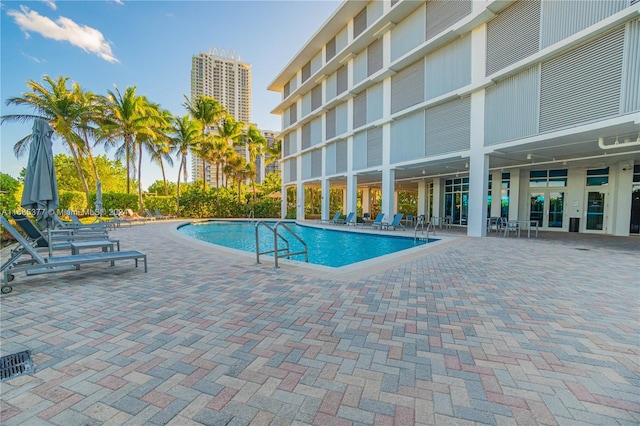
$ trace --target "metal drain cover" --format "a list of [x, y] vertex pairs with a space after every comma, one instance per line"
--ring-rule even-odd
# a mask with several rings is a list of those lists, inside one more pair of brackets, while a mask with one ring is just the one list
[[33, 363], [32, 363], [30, 351], [26, 350], [15, 354], [0, 357], [0, 382], [20, 375], [31, 373], [33, 370]]

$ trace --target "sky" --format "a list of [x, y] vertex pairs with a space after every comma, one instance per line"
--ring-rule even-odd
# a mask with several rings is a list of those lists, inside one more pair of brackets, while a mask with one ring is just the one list
[[[213, 0], [183, 1], [110, 0], [106, 1], [11, 1], [0, 1], [0, 115], [33, 113], [32, 109], [5, 105], [8, 98], [21, 96], [29, 90], [25, 83], [30, 80], [41, 82], [46, 74], [55, 80], [60, 76], [69, 77], [68, 88], [75, 81], [85, 90], [104, 95], [117, 86], [122, 94], [127, 86], [136, 86], [136, 92], [177, 116], [185, 115], [184, 96], [190, 93], [191, 57], [202, 52], [209, 52], [212, 47], [235, 51], [242, 61], [252, 65], [252, 120], [260, 129], [281, 131], [280, 117], [270, 113], [281, 100], [281, 94], [268, 91], [267, 87], [293, 57], [340, 5], [340, 1], [326, 0], [250, 1], [217, 1]], [[13, 147], [16, 142], [31, 133], [32, 123], [19, 124], [6, 122], [0, 128], [0, 171], [16, 178], [26, 164], [28, 153], [19, 158], [14, 157]], [[144, 156], [142, 170], [143, 189], [161, 178], [160, 168]], [[53, 154], [69, 153], [60, 139], [54, 137]], [[177, 160], [175, 167], [167, 170], [168, 179], [175, 182], [177, 178]], [[102, 148], [98, 147], [93, 154], [104, 154]], [[105, 153], [110, 159], [115, 153], [111, 150]]]

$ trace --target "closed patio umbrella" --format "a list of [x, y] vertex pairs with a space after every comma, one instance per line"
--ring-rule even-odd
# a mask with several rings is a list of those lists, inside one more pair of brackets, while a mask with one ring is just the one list
[[95, 206], [98, 216], [102, 215], [103, 208], [102, 195], [102, 190], [101, 181], [97, 179], [96, 188], [96, 199]]
[[59, 204], [58, 189], [54, 166], [51, 135], [54, 129], [43, 119], [37, 118], [33, 125], [32, 138], [24, 183], [24, 188], [21, 201], [22, 207], [33, 214], [42, 228], [53, 228], [53, 215]]

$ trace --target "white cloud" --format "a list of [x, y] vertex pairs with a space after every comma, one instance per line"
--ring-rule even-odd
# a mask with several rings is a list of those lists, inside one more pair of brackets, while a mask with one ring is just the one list
[[27, 54], [28, 53], [22, 52], [21, 53], [22, 55], [28, 59], [33, 62], [40, 63], [46, 62], [46, 61], [35, 57]]
[[79, 25], [69, 18], [63, 17], [59, 17], [55, 22], [49, 18], [41, 15], [25, 6], [21, 6], [21, 11], [10, 10], [6, 13], [11, 16], [28, 38], [30, 32], [38, 33], [44, 37], [60, 41], [67, 41], [73, 45], [81, 48], [87, 52], [92, 53], [109, 62], [119, 62], [112, 52], [110, 43], [105, 40], [103, 34], [99, 31], [85, 25]]
[[53, 10], [57, 10], [57, 5], [55, 1], [56, 0], [40, 0], [43, 2]]

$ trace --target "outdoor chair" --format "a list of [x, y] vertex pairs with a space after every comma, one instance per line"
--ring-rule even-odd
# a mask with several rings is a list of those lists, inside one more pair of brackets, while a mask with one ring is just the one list
[[86, 248], [91, 247], [99, 247], [103, 249], [110, 247], [117, 246], [118, 251], [120, 251], [120, 244], [119, 240], [113, 240], [108, 238], [108, 234], [100, 233], [90, 235], [88, 234], [60, 236], [45, 235], [27, 216], [20, 214], [14, 214], [12, 217], [16, 223], [16, 226], [22, 230], [26, 236], [26, 240], [35, 248], [47, 248], [51, 257], [52, 250], [63, 249], [69, 249], [73, 253], [76, 248], [74, 245], [80, 246], [81, 245]]
[[151, 212], [148, 208], [145, 208], [146, 218], [148, 218], [152, 220], [156, 220], [158, 219], [162, 220], [166, 218], [165, 217], [161, 215], [161, 216], [156, 215]]
[[73, 221], [70, 223], [66, 222], [67, 226], [71, 226], [81, 228], [100, 228], [113, 229], [115, 228], [115, 224], [109, 222], [105, 222], [100, 220], [96, 217], [94, 222], [90, 223], [82, 223], [76, 214], [72, 210], [67, 210], [66, 213], [71, 219]]
[[413, 227], [414, 221], [414, 216], [412, 215], [406, 215], [405, 220], [404, 218], [405, 225], [410, 226], [408, 227]]
[[385, 216], [385, 214], [383, 213], [379, 213], [371, 224], [370, 226], [373, 228], [380, 228], [380, 230], [382, 226], [382, 222]]
[[24, 253], [30, 255], [31, 259], [23, 261], [18, 261], [18, 258], [14, 259], [2, 266], [2, 283], [1, 292], [4, 294], [12, 291], [12, 286], [7, 284], [15, 279], [15, 273], [24, 271], [28, 275], [59, 272], [77, 269], [83, 264], [102, 262], [109, 262], [113, 265], [115, 261], [124, 260], [134, 260], [136, 268], [139, 261], [143, 261], [145, 272], [147, 272], [147, 258], [146, 254], [135, 250], [123, 251], [114, 251], [54, 257], [43, 257], [9, 222], [4, 216], [0, 216], [0, 223], [13, 237], [24, 250]]
[[404, 231], [405, 227], [401, 222], [404, 215], [403, 213], [398, 213], [394, 215], [394, 216], [391, 223], [382, 223], [382, 229], [389, 230], [394, 230], [399, 227], [401, 227]]
[[355, 212], [351, 212], [347, 215], [346, 219], [339, 219], [334, 223], [339, 224], [353, 225], [356, 223], [354, 222], [355, 216]]
[[[131, 209], [126, 209], [125, 211], [127, 215], [126, 218], [130, 220], [139, 222], [140, 223], [144, 223], [152, 219], [146, 217], [141, 216], [137, 213], [133, 212], [133, 210]], [[153, 218], [154, 221], [156, 219], [154, 218]]]
[[521, 227], [519, 222], [515, 220], [509, 220], [504, 228], [504, 237], [508, 236], [511, 232], [517, 232], [517, 237], [520, 238]]
[[320, 220], [321, 223], [327, 223], [336, 224], [340, 220], [341, 212], [337, 210], [333, 218], [332, 219], [324, 220]]
[[52, 216], [55, 229], [72, 234], [88, 232], [93, 233], [104, 233], [108, 232], [108, 227], [102, 226], [79, 226], [73, 222], [63, 221], [57, 214], [53, 214]]
[[173, 219], [177, 217], [174, 215], [165, 215], [160, 212], [158, 208], [156, 208], [154, 209], [155, 213], [155, 216], [158, 218], [169, 219]]

